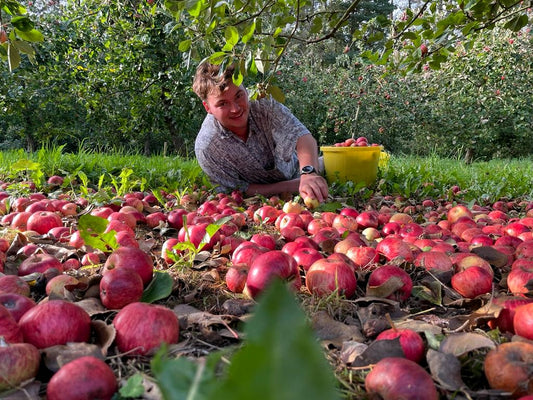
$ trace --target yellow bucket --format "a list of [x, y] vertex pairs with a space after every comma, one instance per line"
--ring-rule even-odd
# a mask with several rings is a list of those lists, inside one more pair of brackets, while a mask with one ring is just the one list
[[380, 160], [383, 147], [378, 146], [345, 147], [327, 146], [323, 146], [320, 148], [323, 153], [324, 165], [326, 177], [329, 183], [352, 181], [355, 183], [364, 182], [367, 186], [375, 182], [377, 177], [378, 167]]

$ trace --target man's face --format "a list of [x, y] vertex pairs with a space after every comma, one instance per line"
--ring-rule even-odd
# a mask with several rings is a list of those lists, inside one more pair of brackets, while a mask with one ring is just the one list
[[240, 86], [230, 83], [222, 93], [216, 91], [209, 94], [207, 98], [203, 103], [204, 107], [208, 113], [212, 114], [224, 127], [239, 135], [245, 135], [248, 129], [249, 101], [247, 92], [242, 85]]

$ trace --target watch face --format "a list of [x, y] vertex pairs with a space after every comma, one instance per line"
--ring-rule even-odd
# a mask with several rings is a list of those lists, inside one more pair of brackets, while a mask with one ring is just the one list
[[315, 168], [312, 166], [304, 166], [301, 171], [302, 174], [309, 174], [315, 172]]

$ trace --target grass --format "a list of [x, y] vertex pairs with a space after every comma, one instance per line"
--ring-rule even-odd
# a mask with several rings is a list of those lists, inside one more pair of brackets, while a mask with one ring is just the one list
[[[348, 198], [348, 203], [361, 203], [375, 194], [399, 196], [414, 200], [447, 196], [467, 202], [489, 203], [501, 199], [520, 199], [529, 200], [533, 198], [533, 164], [531, 159], [496, 160], [466, 164], [459, 160], [433, 157], [398, 156], [392, 155], [387, 165], [380, 169], [377, 182], [369, 188], [351, 183], [332, 185], [331, 190], [333, 197]], [[138, 154], [128, 154], [118, 151], [110, 153], [100, 153], [95, 150], [80, 149], [77, 153], [63, 153], [63, 147], [42, 148], [34, 153], [17, 150], [0, 153], [0, 178], [6, 181], [25, 179], [36, 181], [38, 185], [42, 185], [48, 176], [55, 175], [76, 178], [81, 170], [90, 185], [97, 187], [108, 185], [117, 187], [117, 181], [121, 181], [122, 187], [145, 190], [162, 189], [170, 193], [177, 192], [183, 193], [201, 186], [209, 187], [209, 183], [195, 159], [186, 159], [175, 156], [156, 155], [148, 157]], [[452, 193], [455, 187], [459, 187], [460, 193]], [[124, 170], [133, 171], [125, 177]]]

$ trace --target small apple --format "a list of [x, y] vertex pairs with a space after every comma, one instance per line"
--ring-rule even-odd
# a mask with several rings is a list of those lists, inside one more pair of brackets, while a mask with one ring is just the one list
[[97, 399], [105, 400], [110, 400], [118, 390], [118, 386], [117, 379], [112, 369], [105, 361], [93, 356], [82, 356], [64, 364], [52, 377], [48, 383], [46, 390], [47, 400]]
[[305, 197], [304, 199], [304, 203], [307, 208], [312, 209], [313, 209], [317, 208], [320, 204], [318, 200], [314, 198], [310, 197]]
[[152, 353], [160, 347], [162, 343], [172, 344], [177, 343], [179, 338], [179, 323], [178, 318], [174, 312], [168, 308], [160, 305], [136, 302], [127, 305], [118, 312], [113, 321], [113, 324], [116, 330], [116, 342], [118, 350], [129, 355], [147, 355]]
[[245, 264], [236, 264], [229, 267], [226, 273], [225, 277], [225, 281], [228, 288], [231, 292], [236, 293], [242, 293], [244, 289], [246, 282], [249, 269], [249, 266]]

